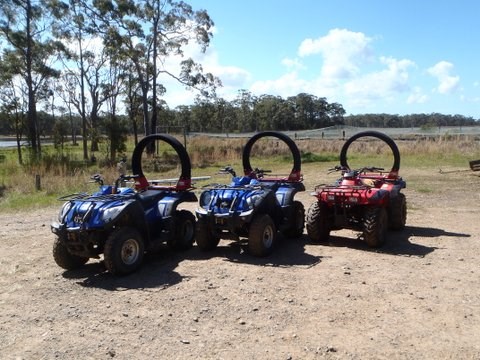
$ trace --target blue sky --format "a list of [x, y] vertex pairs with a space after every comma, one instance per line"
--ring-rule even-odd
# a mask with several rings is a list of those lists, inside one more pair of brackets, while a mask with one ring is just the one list
[[[403, 114], [440, 112], [480, 118], [480, 28], [477, 24], [480, 13], [480, 1], [412, 0], [392, 1], [368, 0], [299, 0], [295, 1], [277, 0], [186, 0], [195, 10], [206, 9], [215, 24], [214, 35], [206, 54], [201, 55], [193, 49], [189, 49], [203, 65], [205, 70], [213, 73], [222, 80], [223, 87], [218, 90], [219, 95], [228, 100], [235, 99], [240, 89], [245, 89], [258, 96], [263, 94], [276, 95], [286, 98], [304, 92], [342, 104], [347, 114], [378, 113]], [[167, 86], [166, 100], [171, 107], [191, 102], [193, 94]]]

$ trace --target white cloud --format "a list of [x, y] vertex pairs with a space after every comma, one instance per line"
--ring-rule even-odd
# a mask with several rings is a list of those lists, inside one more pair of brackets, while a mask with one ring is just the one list
[[344, 87], [345, 94], [350, 102], [358, 106], [367, 106], [375, 101], [392, 101], [400, 94], [409, 90], [409, 76], [408, 69], [416, 65], [410, 60], [405, 59], [399, 60], [393, 58], [381, 57], [380, 62], [387, 68], [374, 72], [368, 73], [362, 76], [357, 77], [347, 82]]
[[415, 87], [412, 92], [407, 98], [407, 103], [410, 104], [421, 104], [426, 103], [429, 99], [428, 95], [424, 94], [420, 88], [419, 87]]
[[274, 95], [279, 95], [283, 97], [288, 97], [297, 94], [301, 92], [306, 92], [305, 89], [309, 87], [308, 81], [299, 78], [296, 72], [291, 72], [286, 74], [275, 80], [261, 81], [254, 82], [250, 88], [251, 92], [257, 95], [267, 94]]
[[285, 66], [289, 69], [298, 70], [304, 69], [306, 68], [301, 62], [298, 58], [284, 58], [283, 60], [282, 58], [281, 64]]
[[437, 88], [434, 90], [441, 94], [449, 94], [453, 92], [458, 88], [460, 80], [459, 76], [454, 76], [450, 75], [450, 73], [454, 67], [450, 62], [445, 61], [441, 61], [436, 64], [428, 69], [427, 72], [438, 80], [439, 83]]
[[359, 67], [361, 63], [371, 58], [372, 52], [369, 45], [372, 39], [359, 32], [354, 32], [344, 29], [331, 29], [327, 35], [316, 39], [305, 39], [300, 45], [298, 51], [299, 57], [304, 57], [317, 54], [321, 54], [323, 58], [323, 64], [321, 69], [322, 77], [326, 78], [343, 79], [350, 78], [358, 74], [360, 70]]
[[[170, 72], [174, 74], [180, 74], [180, 62], [185, 59], [191, 58], [201, 65], [205, 73], [211, 73], [222, 81], [222, 86], [217, 89], [217, 95], [231, 101], [235, 96], [239, 89], [247, 88], [252, 80], [251, 74], [247, 70], [234, 66], [224, 66], [220, 64], [218, 53], [215, 47], [211, 46], [203, 53], [199, 45], [194, 42], [192, 42], [182, 48], [184, 52], [183, 56], [171, 56], [164, 61], [163, 67]], [[172, 108], [178, 105], [192, 104], [198, 92], [194, 90], [188, 89], [178, 83], [178, 81], [167, 75], [160, 76], [160, 78], [167, 91], [163, 98], [168, 104]]]

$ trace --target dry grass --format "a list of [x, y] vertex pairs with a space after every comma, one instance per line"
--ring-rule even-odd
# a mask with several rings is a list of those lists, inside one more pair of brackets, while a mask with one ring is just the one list
[[[17, 163], [15, 156], [7, 156], [1, 165], [0, 176], [0, 209], [6, 209], [41, 206], [52, 203], [59, 195], [73, 192], [90, 191], [96, 187], [88, 182], [92, 174], [101, 173], [108, 183], [113, 183], [119, 174], [115, 166], [105, 166], [100, 163], [86, 165], [79, 161], [58, 163], [51, 159], [40, 164], [21, 167]], [[480, 142], [472, 136], [464, 136], [452, 137], [445, 136], [432, 139], [396, 139], [402, 158], [402, 172], [409, 168], [429, 168], [436, 171], [440, 168], [468, 168], [468, 161], [480, 159]], [[193, 137], [188, 140], [187, 149], [191, 159], [193, 176], [213, 175], [220, 167], [231, 165], [240, 171], [243, 147], [248, 139], [240, 138]], [[313, 163], [308, 167], [319, 169], [319, 175], [323, 175], [325, 169], [338, 163], [338, 157], [344, 141], [340, 139], [300, 139], [296, 142], [302, 154], [304, 164]], [[281, 141], [271, 138], [261, 138], [252, 149], [252, 166], [284, 172], [288, 172], [291, 166], [291, 155], [287, 146]], [[364, 166], [381, 166], [388, 168], [392, 163], [391, 151], [384, 143], [377, 139], [367, 138], [352, 144], [348, 152], [349, 165], [353, 168]], [[175, 153], [170, 149], [162, 147], [154, 159], [143, 158], [145, 171], [150, 178], [165, 178], [178, 176], [180, 172], [179, 161]], [[35, 175], [41, 176], [41, 192], [35, 189]], [[131, 154], [134, 145], [130, 145], [127, 154]]]

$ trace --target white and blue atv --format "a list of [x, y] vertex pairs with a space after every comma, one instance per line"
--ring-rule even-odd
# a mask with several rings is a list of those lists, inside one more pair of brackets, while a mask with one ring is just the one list
[[[52, 223], [51, 228], [56, 237], [53, 247], [53, 256], [56, 263], [67, 271], [83, 266], [90, 258], [99, 258], [103, 254], [105, 267], [110, 273], [121, 275], [133, 272], [141, 265], [146, 251], [156, 251], [165, 243], [170, 247], [177, 250], [187, 250], [194, 244], [195, 224], [195, 217], [190, 211], [176, 209], [181, 202], [197, 202], [198, 200], [192, 189], [190, 159], [183, 145], [174, 137], [164, 134], [155, 134], [143, 138], [134, 149], [132, 157], [132, 171], [134, 175], [121, 175], [113, 185], [103, 185], [103, 180], [98, 175], [92, 178], [100, 184], [100, 190], [92, 194], [84, 193], [70, 194], [59, 199], [65, 201], [60, 211], [57, 222]], [[162, 181], [147, 181], [142, 169], [142, 155], [145, 149], [155, 141], [164, 141], [176, 151], [181, 164], [181, 175], [174, 186], [161, 186]], [[135, 188], [119, 186], [129, 180], [134, 180]]]
[[[305, 190], [301, 173], [301, 158], [300, 153], [294, 141], [283, 133], [272, 131], [266, 131], [255, 134], [246, 144], [243, 150], [242, 159], [244, 170], [244, 176], [237, 176], [230, 166], [221, 171], [230, 174], [234, 177], [229, 185], [209, 185], [200, 195], [199, 206], [196, 211], [197, 220], [196, 237], [196, 244], [203, 250], [212, 250], [218, 246], [220, 239], [234, 240], [238, 241], [244, 238], [248, 238], [248, 251], [255, 256], [265, 256], [270, 254], [275, 247], [278, 230], [289, 238], [297, 238], [303, 234], [305, 209], [301, 202], [294, 199], [296, 193]], [[285, 177], [278, 177], [266, 176], [267, 170], [253, 169], [250, 163], [250, 154], [253, 146], [257, 140], [265, 137], [273, 137], [283, 141], [290, 149], [293, 159], [293, 167], [290, 174]]]

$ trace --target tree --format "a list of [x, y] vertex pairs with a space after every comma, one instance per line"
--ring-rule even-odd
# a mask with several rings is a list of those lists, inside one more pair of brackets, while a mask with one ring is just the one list
[[250, 91], [243, 89], [239, 90], [237, 98], [234, 100], [234, 104], [237, 110], [237, 114], [238, 123], [237, 128], [242, 132], [255, 130], [256, 131], [258, 127], [254, 117], [254, 109], [257, 99]]
[[146, 0], [141, 2], [130, 0], [93, 0], [98, 31], [102, 33], [105, 46], [116, 51], [119, 57], [129, 60], [134, 68], [142, 97], [142, 107], [145, 135], [154, 132], [157, 126], [157, 107], [158, 97], [164, 91], [164, 87], [156, 82], [161, 74], [167, 75], [188, 87], [200, 90], [202, 94], [210, 96], [214, 91], [219, 82], [211, 73], [204, 74], [202, 67], [190, 58], [184, 59], [180, 62], [180, 72], [175, 72], [164, 67], [165, 61], [170, 56], [184, 56], [183, 48], [193, 41], [200, 45], [202, 53], [206, 50], [212, 35], [210, 29], [214, 24], [205, 10], [193, 11], [192, 7], [182, 1], [177, 2], [172, 0]]
[[38, 92], [44, 81], [49, 78], [58, 76], [59, 72], [52, 66], [55, 55], [63, 49], [63, 45], [53, 40], [49, 32], [52, 19], [49, 17], [47, 0], [0, 0], [0, 35], [4, 42], [4, 58], [7, 62], [6, 66], [10, 67], [12, 74], [25, 83], [27, 103], [28, 103], [27, 120], [28, 137], [30, 142], [33, 157], [36, 159], [40, 157], [41, 153], [36, 105]]
[[[56, 8], [65, 10], [61, 12], [59, 10], [56, 14], [59, 21], [53, 29], [58, 38], [71, 43], [67, 55], [64, 59], [64, 72], [68, 85], [70, 100], [66, 100], [66, 103], [73, 104], [77, 110], [82, 119], [82, 133], [83, 155], [84, 160], [88, 159], [88, 142], [89, 129], [95, 132], [98, 115], [99, 102], [95, 100], [95, 93], [97, 86], [95, 83], [96, 71], [99, 72], [98, 66], [93, 65], [94, 70], [93, 74], [88, 75], [88, 69], [90, 65], [95, 63], [95, 52], [89, 49], [88, 40], [92, 40], [95, 36], [92, 20], [89, 11], [91, 5], [88, 0], [66, 0], [66, 2], [57, 1], [59, 5]], [[90, 113], [94, 118], [89, 122], [87, 114], [87, 83], [88, 83], [91, 95], [93, 94], [91, 103], [92, 105]], [[98, 150], [95, 136], [92, 136], [93, 140], [90, 148], [94, 151]]]
[[4, 71], [3, 66], [4, 62], [0, 61], [0, 108], [7, 121], [11, 124], [11, 127], [14, 131], [16, 139], [18, 159], [19, 164], [23, 164], [23, 160], [21, 148], [21, 142], [22, 140], [25, 122], [25, 115], [27, 110], [25, 98], [17, 94], [23, 90], [17, 87], [12, 78], [7, 71]]

